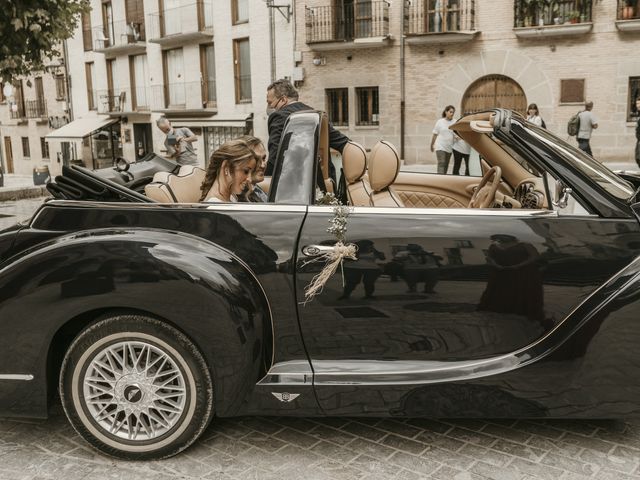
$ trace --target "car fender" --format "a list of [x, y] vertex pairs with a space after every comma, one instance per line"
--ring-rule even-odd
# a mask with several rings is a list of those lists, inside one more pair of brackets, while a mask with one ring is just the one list
[[0, 365], [10, 366], [5, 373], [33, 375], [33, 393], [45, 391], [48, 353], [56, 333], [70, 321], [89, 312], [96, 312], [96, 317], [107, 311], [135, 311], [168, 321], [188, 335], [203, 353], [213, 373], [216, 412], [222, 415], [243, 401], [270, 366], [273, 340], [269, 307], [263, 290], [248, 266], [226, 249], [199, 237], [172, 231], [133, 228], [85, 231], [63, 236], [36, 246], [12, 258], [0, 267], [0, 319], [5, 335], [0, 341]]

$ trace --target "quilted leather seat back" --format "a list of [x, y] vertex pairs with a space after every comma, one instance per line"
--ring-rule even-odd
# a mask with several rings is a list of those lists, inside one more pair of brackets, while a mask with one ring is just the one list
[[201, 186], [205, 177], [205, 171], [199, 167], [191, 166], [182, 166], [177, 174], [173, 174], [166, 172], [159, 172], [155, 174], [152, 182], [145, 186], [145, 193], [147, 197], [162, 203], [197, 203], [201, 195]]
[[457, 200], [453, 198], [439, 194], [424, 192], [409, 192], [400, 190], [396, 192], [406, 206], [416, 208], [465, 208], [465, 206]]
[[347, 186], [347, 195], [351, 206], [369, 206], [371, 189], [366, 173], [367, 165], [367, 160], [366, 151], [362, 145], [349, 141], [345, 146], [342, 153], [342, 158], [343, 170]]

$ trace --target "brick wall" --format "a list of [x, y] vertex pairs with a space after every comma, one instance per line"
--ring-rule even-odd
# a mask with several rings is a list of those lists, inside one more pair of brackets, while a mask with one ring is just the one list
[[[566, 138], [566, 122], [582, 105], [560, 105], [560, 80], [567, 78], [585, 78], [585, 96], [594, 102], [594, 112], [599, 119], [599, 129], [593, 132], [592, 145], [595, 157], [605, 161], [632, 161], [635, 142], [634, 125], [626, 121], [629, 76], [640, 76], [640, 56], [632, 54], [640, 39], [640, 33], [624, 33], [616, 30], [616, 2], [593, 2], [593, 30], [583, 35], [518, 39], [514, 32], [513, 2], [495, 2], [488, 0], [476, 0], [476, 30], [481, 32], [468, 42], [430, 45], [405, 45], [406, 114], [405, 159], [406, 163], [435, 163], [435, 156], [428, 149], [432, 127], [446, 104], [453, 104], [459, 110], [466, 89], [477, 79], [487, 74], [502, 74], [516, 81], [522, 87], [528, 103], [537, 102], [549, 130]], [[300, 90], [303, 100], [318, 108], [324, 108], [324, 88], [349, 87], [350, 118], [349, 127], [342, 130], [350, 137], [370, 148], [379, 138], [385, 138], [400, 146], [400, 74], [401, 2], [392, 2], [390, 6], [390, 45], [373, 48], [324, 50], [317, 44], [306, 45], [304, 14], [305, 8], [330, 4], [325, 0], [310, 0], [297, 8], [297, 37], [296, 48], [302, 51], [306, 77]], [[355, 86], [376, 86], [380, 87], [380, 127], [355, 127]], [[314, 57], [321, 57], [326, 64], [315, 67], [312, 62]]]

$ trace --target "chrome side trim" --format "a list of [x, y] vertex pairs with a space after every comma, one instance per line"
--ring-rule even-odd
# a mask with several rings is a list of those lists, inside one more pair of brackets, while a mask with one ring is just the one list
[[[481, 209], [459, 208], [400, 208], [378, 207], [360, 207], [350, 207], [351, 214], [384, 214], [407, 215], [456, 216], [480, 216], [535, 217], [554, 218], [558, 216], [557, 211], [547, 210], [507, 209]], [[309, 213], [333, 213], [333, 207], [326, 206], [308, 206]]]
[[0, 380], [22, 381], [30, 381], [34, 379], [34, 376], [30, 374], [0, 374]]
[[313, 373], [311, 366], [307, 360], [297, 360], [278, 363], [272, 366], [268, 373], [258, 383], [258, 385], [309, 385], [312, 383]]
[[[531, 350], [541, 345], [584, 305], [621, 278], [625, 282], [616, 288], [617, 294], [622, 294], [640, 275], [640, 255], [634, 261], [611, 277], [587, 297], [569, 313], [552, 329], [543, 336], [532, 343], [513, 352], [495, 357], [480, 360], [443, 362], [433, 361], [406, 361], [346, 360], [342, 361], [328, 360], [313, 360], [314, 378], [314, 385], [422, 385], [466, 380], [500, 374], [522, 367], [545, 357], [555, 350], [556, 344], [533, 358]], [[583, 325], [585, 321], [609, 303], [613, 297], [609, 295], [587, 315], [577, 322], [565, 336], [569, 337]], [[623, 278], [626, 271], [632, 271], [628, 279]]]

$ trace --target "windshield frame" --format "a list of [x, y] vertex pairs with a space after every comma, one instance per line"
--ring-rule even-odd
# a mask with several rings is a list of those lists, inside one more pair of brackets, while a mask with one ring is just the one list
[[556, 154], [557, 158], [561, 158], [569, 164], [575, 169], [588, 178], [598, 187], [617, 199], [627, 202], [632, 201], [635, 196], [635, 189], [631, 183], [616, 174], [607, 167], [581, 150], [566, 142], [550, 132], [529, 122], [522, 122], [523, 127], [533, 136], [543, 143]]

